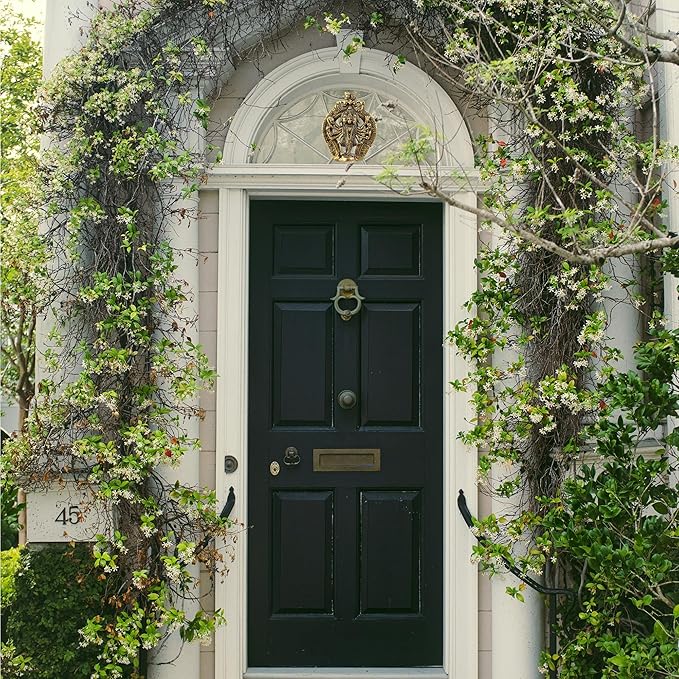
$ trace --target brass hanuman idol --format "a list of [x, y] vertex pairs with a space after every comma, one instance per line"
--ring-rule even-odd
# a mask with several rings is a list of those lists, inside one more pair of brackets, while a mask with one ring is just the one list
[[374, 142], [376, 134], [376, 124], [374, 118], [366, 112], [364, 102], [357, 99], [355, 94], [351, 92], [345, 92], [344, 97], [336, 103], [325, 119], [323, 125], [323, 136], [335, 161], [350, 162], [363, 159]]

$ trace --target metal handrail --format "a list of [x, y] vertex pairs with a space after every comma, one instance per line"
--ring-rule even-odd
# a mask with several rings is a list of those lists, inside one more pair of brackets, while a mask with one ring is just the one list
[[[557, 651], [557, 641], [556, 628], [557, 624], [556, 607], [556, 596], [561, 595], [573, 599], [577, 599], [577, 593], [570, 589], [546, 587], [523, 573], [505, 557], [501, 556], [502, 561], [509, 571], [535, 591], [550, 597], [549, 606], [549, 625], [550, 629], [549, 640], [549, 647], [550, 655], [554, 656]], [[465, 522], [471, 530], [474, 526], [474, 519], [468, 507], [464, 491], [460, 488], [457, 501], [458, 508]], [[475, 535], [480, 544], [485, 545], [491, 544], [491, 540], [483, 536]], [[556, 679], [556, 670], [550, 670], [550, 679]]]
[[[501, 559], [509, 571], [533, 589], [545, 595], [562, 595], [572, 597], [577, 597], [576, 592], [569, 589], [547, 587], [541, 584], [532, 578], [526, 575], [517, 567], [510, 562], [506, 557], [502, 556]], [[469, 510], [463, 490], [460, 488], [457, 500], [458, 508], [465, 522], [471, 530], [474, 526], [474, 519]], [[491, 544], [490, 540], [484, 536], [476, 535], [477, 540], [483, 545]]]

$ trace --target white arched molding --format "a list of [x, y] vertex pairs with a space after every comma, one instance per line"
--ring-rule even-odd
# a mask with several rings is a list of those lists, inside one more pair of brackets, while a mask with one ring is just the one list
[[465, 170], [473, 169], [473, 150], [467, 127], [457, 107], [439, 84], [420, 69], [409, 63], [400, 66], [395, 56], [378, 50], [362, 49], [354, 57], [354, 68], [347, 68], [346, 59], [339, 48], [327, 48], [304, 54], [285, 63], [263, 78], [247, 96], [232, 120], [225, 142], [221, 167], [249, 164], [251, 150], [282, 110], [305, 96], [321, 90], [351, 88], [375, 91], [394, 99], [443, 140], [442, 159], [443, 165]]
[[[349, 172], [342, 163], [311, 165], [248, 164], [249, 149], [275, 117], [277, 108], [297, 100], [317, 88], [352, 87], [363, 90], [374, 88], [393, 97], [413, 111], [432, 116], [421, 120], [451, 139], [449, 164], [473, 177], [472, 144], [461, 114], [443, 89], [415, 66], [407, 65], [393, 73], [391, 56], [374, 50], [361, 50], [360, 59], [344, 65], [336, 49], [324, 49], [293, 59], [266, 76], [247, 97], [232, 121], [221, 164], [210, 169], [205, 190], [219, 189], [217, 362], [216, 487], [221, 504], [233, 485], [237, 499], [231, 516], [247, 527], [247, 453], [249, 222], [249, 204], [251, 197], [350, 200], [415, 200], [398, 196], [372, 179], [380, 167], [354, 165]], [[247, 530], [240, 531], [227, 577], [216, 582], [215, 606], [224, 610], [228, 623], [215, 634], [215, 679], [288, 679], [312, 676], [316, 679], [345, 679], [360, 675], [372, 679], [419, 677], [423, 679], [478, 679], [478, 573], [470, 557], [474, 539], [456, 510], [457, 489], [466, 489], [471, 511], [476, 513], [476, 452], [466, 448], [456, 436], [471, 416], [466, 397], [447, 388], [441, 396], [444, 402], [444, 626], [444, 655], [442, 668], [248, 668], [247, 663]], [[476, 289], [475, 261], [477, 242], [477, 219], [469, 213], [444, 204], [444, 294], [443, 327], [450, 330], [463, 315], [462, 306]], [[445, 383], [463, 376], [467, 368], [451, 347], [444, 348]], [[234, 455], [240, 461], [236, 472], [226, 475], [220, 463], [223, 455]], [[460, 188], [455, 197], [474, 207], [477, 199], [474, 190]]]

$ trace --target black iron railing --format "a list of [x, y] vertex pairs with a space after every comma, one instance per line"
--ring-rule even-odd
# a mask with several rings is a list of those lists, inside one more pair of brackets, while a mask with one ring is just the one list
[[[573, 590], [562, 588], [553, 588], [547, 587], [525, 574], [505, 557], [502, 558], [503, 563], [510, 572], [532, 589], [544, 595], [549, 597], [548, 609], [549, 613], [549, 649], [550, 655], [554, 656], [557, 651], [557, 617], [556, 600], [557, 596], [565, 596], [574, 600], [578, 597]], [[457, 500], [458, 508], [465, 522], [471, 530], [474, 526], [474, 519], [468, 507], [464, 491], [460, 488]], [[490, 540], [483, 536], [475, 535], [481, 545], [493, 544]], [[550, 679], [556, 679], [556, 670], [550, 670]]]

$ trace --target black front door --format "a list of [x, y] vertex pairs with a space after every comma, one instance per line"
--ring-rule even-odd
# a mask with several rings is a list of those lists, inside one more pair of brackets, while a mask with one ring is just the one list
[[[408, 203], [255, 201], [251, 205], [251, 233], [249, 403], [248, 662], [250, 667], [323, 666], [436, 666], [442, 664], [442, 214], [438, 204]], [[345, 278], [337, 303], [332, 302]]]

